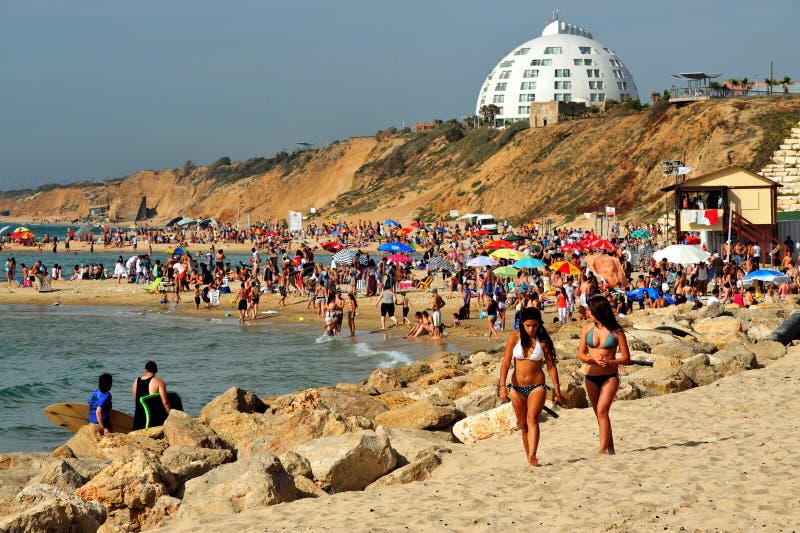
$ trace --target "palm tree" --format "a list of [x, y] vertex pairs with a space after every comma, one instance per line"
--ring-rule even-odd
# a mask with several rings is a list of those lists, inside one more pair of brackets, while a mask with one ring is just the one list
[[745, 77], [740, 82], [745, 93], [745, 95], [749, 95], [749, 89], [752, 85], [752, 82], [750, 82], [749, 78]]
[[780, 82], [783, 88], [784, 95], [788, 95], [789, 91], [789, 85], [792, 84], [792, 80], [790, 76], [784, 76], [784, 77]]
[[767, 94], [771, 95], [772, 93], [772, 87], [776, 85], [778, 85], [778, 81], [774, 79], [769, 78], [765, 78], [764, 82], [765, 82], [767, 90]]
[[485, 123], [493, 126], [495, 117], [500, 113], [500, 108], [494, 104], [490, 104], [481, 106], [480, 113], [483, 117]]

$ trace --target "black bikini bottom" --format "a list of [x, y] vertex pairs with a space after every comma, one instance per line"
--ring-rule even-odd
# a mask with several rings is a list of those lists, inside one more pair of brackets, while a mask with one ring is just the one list
[[619, 373], [614, 374], [600, 375], [585, 375], [584, 378], [598, 387], [602, 387], [605, 382], [611, 378], [615, 378], [619, 379]]
[[512, 389], [516, 391], [522, 395], [527, 398], [532, 391], [539, 387], [542, 387], [549, 391], [550, 387], [543, 383], [536, 384], [532, 385], [522, 386], [515, 385], [508, 383], [507, 387]]

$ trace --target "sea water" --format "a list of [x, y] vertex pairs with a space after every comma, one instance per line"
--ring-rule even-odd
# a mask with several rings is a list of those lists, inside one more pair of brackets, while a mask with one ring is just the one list
[[0, 307], [0, 441], [0, 452], [19, 451], [50, 451], [66, 441], [72, 434], [48, 422], [42, 411], [47, 405], [64, 402], [85, 403], [90, 393], [96, 388], [99, 375], [107, 372], [113, 375], [113, 409], [133, 414], [132, 383], [143, 371], [146, 360], [155, 360], [159, 367], [158, 376], [166, 382], [167, 388], [180, 394], [186, 411], [194, 417], [212, 399], [234, 385], [250, 391], [263, 398], [319, 386], [365, 380], [375, 368], [402, 365], [452, 347], [427, 341], [411, 342], [391, 334], [359, 332], [354, 339], [320, 337], [321, 330], [308, 323], [293, 325], [270, 323], [269, 314], [253, 325], [239, 325], [235, 317], [200, 318], [121, 307], [27, 306], [5, 305]]

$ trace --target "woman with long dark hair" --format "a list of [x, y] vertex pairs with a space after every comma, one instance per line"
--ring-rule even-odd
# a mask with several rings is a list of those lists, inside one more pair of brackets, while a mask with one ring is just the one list
[[[510, 398], [522, 432], [522, 436], [526, 457], [530, 465], [538, 466], [537, 452], [540, 432], [538, 419], [545, 402], [547, 387], [543, 370], [545, 364], [550, 375], [553, 386], [556, 404], [562, 403], [555, 351], [552, 340], [545, 329], [540, 311], [534, 307], [527, 307], [522, 310], [519, 323], [519, 331], [511, 334], [507, 341], [500, 371], [499, 395], [503, 403]], [[506, 384], [506, 379], [513, 359], [514, 369], [511, 378], [511, 383]]]
[[[600, 454], [615, 454], [609, 411], [620, 384], [618, 366], [628, 364], [630, 360], [630, 354], [624, 330], [618, 323], [608, 300], [603, 297], [594, 297], [588, 300], [588, 320], [581, 333], [578, 357], [585, 364], [583, 368], [585, 380], [585, 387], [598, 421], [600, 438]], [[621, 356], [617, 357], [618, 348]]]

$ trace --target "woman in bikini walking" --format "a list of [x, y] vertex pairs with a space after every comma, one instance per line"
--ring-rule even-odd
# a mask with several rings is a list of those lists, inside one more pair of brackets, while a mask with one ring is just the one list
[[[598, 421], [600, 440], [600, 454], [615, 454], [609, 411], [620, 384], [618, 366], [628, 364], [630, 360], [630, 354], [624, 330], [617, 322], [608, 300], [603, 297], [593, 297], [588, 302], [588, 322], [582, 329], [578, 357], [584, 364], [583, 371], [585, 378], [585, 387]], [[619, 347], [620, 357], [616, 356]]]
[[[538, 465], [537, 451], [539, 440], [539, 417], [545, 402], [547, 388], [543, 368], [545, 364], [550, 375], [554, 390], [554, 403], [561, 405], [562, 401], [554, 347], [550, 337], [544, 328], [540, 311], [533, 307], [527, 307], [521, 312], [519, 331], [511, 334], [506, 343], [505, 351], [500, 370], [499, 396], [504, 403], [510, 398], [522, 432], [522, 436], [526, 457], [530, 465], [534, 466]], [[513, 358], [514, 366], [510, 384], [505, 383]]]

